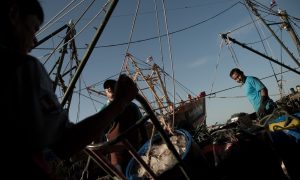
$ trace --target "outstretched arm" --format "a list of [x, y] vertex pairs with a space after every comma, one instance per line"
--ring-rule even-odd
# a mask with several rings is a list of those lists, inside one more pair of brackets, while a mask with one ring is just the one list
[[62, 138], [55, 146], [55, 150], [58, 155], [62, 157], [68, 157], [74, 153], [79, 151], [85, 148], [85, 146], [89, 144], [104, 131], [108, 124], [121, 113], [130, 102], [137, 96], [138, 90], [135, 84], [129, 77], [125, 75], [121, 75], [118, 80], [115, 92], [116, 93], [115, 100], [112, 102], [105, 108], [101, 111], [97, 113], [66, 129]]

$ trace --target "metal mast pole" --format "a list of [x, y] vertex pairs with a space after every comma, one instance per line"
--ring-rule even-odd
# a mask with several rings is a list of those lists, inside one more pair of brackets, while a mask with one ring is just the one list
[[103, 22], [101, 22], [100, 26], [97, 30], [95, 35], [85, 54], [74, 75], [74, 76], [71, 81], [69, 86], [66, 91], [63, 98], [62, 102], [61, 103], [63, 107], [71, 94], [80, 75], [91, 54], [103, 31], [110, 17], [118, 2], [118, 0], [112, 0], [112, 1], [106, 15], [105, 16], [103, 20]]
[[289, 32], [289, 33], [297, 48], [299, 54], [300, 56], [300, 42], [297, 35], [294, 30], [289, 21], [287, 17], [288, 17], [288, 16], [285, 10], [278, 10], [278, 13], [283, 23], [282, 23], [281, 27]]
[[261, 21], [267, 28], [272, 34], [278, 42], [289, 55], [300, 68], [300, 64], [299, 62], [288, 49], [283, 43], [277, 36], [275, 33], [268, 25], [260, 15], [257, 11], [257, 10], [253, 5], [253, 4], [250, 0], [246, 0], [247, 5], [250, 7], [255, 16], [257, 16]]
[[280, 61], [275, 60], [268, 56], [256, 50], [249, 47], [242, 43], [241, 43], [234, 39], [230, 37], [226, 34], [221, 34], [221, 36], [223, 39], [232, 41], [232, 42], [237, 44], [261, 56], [279, 65], [286, 68], [287, 69], [300, 75], [300, 72], [284, 64], [279, 62]]

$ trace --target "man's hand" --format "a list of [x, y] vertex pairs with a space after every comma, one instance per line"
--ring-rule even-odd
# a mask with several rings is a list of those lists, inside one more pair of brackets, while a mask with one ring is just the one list
[[136, 84], [133, 82], [134, 81], [127, 76], [128, 75], [122, 74], [119, 78], [116, 85], [115, 90], [115, 97], [114, 101], [116, 101], [120, 103], [124, 106], [127, 106], [136, 96], [138, 94], [138, 90]]
[[265, 109], [265, 105], [262, 103], [259, 108], [258, 110], [258, 114], [261, 119], [264, 115], [265, 117], [266, 112]]
[[259, 109], [258, 110], [258, 114], [260, 118], [265, 117], [263, 116], [267, 115], [266, 106], [268, 101], [268, 97], [262, 96], [262, 97]]

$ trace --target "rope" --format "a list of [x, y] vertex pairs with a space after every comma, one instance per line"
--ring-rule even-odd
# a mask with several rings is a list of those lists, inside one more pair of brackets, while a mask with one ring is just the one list
[[72, 4], [74, 4], [72, 3], [76, 0], [74, 0], [72, 1], [64, 8], [56, 15], [51, 19], [44, 25], [43, 25], [37, 33], [36, 36], [40, 35], [43, 32], [48, 28], [50, 28], [46, 26], [50, 26], [55, 23], [67, 14], [74, 9], [84, 1], [85, 0], [83, 0], [72, 8], [72, 9], [68, 11], [56, 20], [53, 22], [51, 22], [64, 11]]
[[222, 46], [223, 48], [223, 44], [224, 40], [222, 40], [220, 44], [220, 49], [218, 55], [218, 60], [216, 65], [215, 68], [213, 80], [211, 86], [210, 93], [212, 93], [213, 87], [216, 80], [216, 76], [218, 68], [218, 67], [220, 63], [221, 55], [220, 57]]
[[[273, 37], [273, 35], [269, 35], [269, 36], [261, 40], [253, 42], [247, 43], [245, 43], [245, 45], [249, 45], [253, 44], [260, 43], [267, 40], [267, 39], [271, 39], [269, 38]], [[279, 28], [275, 31], [273, 32], [278, 32], [281, 28]], [[273, 53], [272, 52], [272, 54], [273, 54]]]
[[240, 65], [238, 59], [234, 50], [231, 45], [231, 41], [228, 39], [228, 35], [226, 40], [225, 40], [227, 44], [228, 49], [235, 65], [238, 67], [240, 67]]
[[[44, 64], [48, 63], [47, 62], [57, 49], [60, 49], [65, 45], [74, 39], [90, 24], [100, 13], [104, 11], [103, 9], [107, 6], [108, 3], [106, 3], [99, 13], [95, 14], [97, 15], [93, 17], [91, 21], [88, 22], [86, 26], [84, 26], [84, 28], [80, 30], [80, 32], [78, 33], [68, 41], [66, 43], [62, 44], [64, 40], [61, 40], [61, 41], [54, 50], [53, 50], [45, 61]], [[81, 15], [75, 23], [74, 23], [66, 36], [68, 36], [71, 31], [74, 30], [74, 29], [77, 24], [81, 19], [87, 12], [92, 5], [95, 1], [96, 0], [93, 0], [90, 4]]]
[[137, 5], [135, 13], [132, 24], [131, 30], [130, 32], [128, 44], [125, 52], [125, 57], [123, 61], [123, 63], [121, 67], [120, 74], [121, 74], [124, 69], [125, 71], [125, 66], [127, 57], [129, 53], [128, 52], [132, 38], [133, 32], [135, 25], [138, 12], [139, 12], [140, 0], [137, 0]]
[[[226, 36], [227, 38], [224, 40], [226, 43], [231, 56], [235, 64], [235, 65], [239, 67], [238, 59], [237, 58], [236, 54], [231, 46], [231, 42], [228, 37], [228, 36]], [[223, 44], [223, 41], [222, 42]], [[219, 53], [220, 55], [220, 52]]]
[[[177, 84], [182, 88], [183, 88], [186, 93], [187, 91], [187, 94], [193, 94], [191, 95], [196, 96], [196, 94], [190, 90], [181, 83], [175, 79], [174, 79]], [[172, 78], [172, 76], [166, 72], [164, 71], [163, 73], [168, 77]]]
[[[171, 62], [172, 79], [173, 89], [174, 98], [173, 99], [173, 104], [175, 104], [175, 96], [176, 92], [175, 87], [175, 77], [174, 68], [174, 64], [172, 56], [171, 44], [170, 39], [170, 35], [168, 27], [168, 22], [166, 12], [165, 4], [165, 0], [162, 0], [163, 9], [164, 15], [165, 27], [167, 34], [168, 46], [170, 62]], [[174, 127], [175, 115], [173, 112], [173, 118], [172, 127], [173, 125], [172, 130]]]
[[[265, 52], [265, 54], [269, 55], [268, 54], [268, 53], [266, 49], [265, 45], [262, 40], [262, 37], [260, 33], [256, 24], [255, 22], [254, 24], [254, 20], [253, 17], [252, 17], [248, 6], [246, 6], [246, 8], [253, 23], [258, 34], [260, 39], [263, 46], [263, 48]], [[276, 81], [276, 85], [277, 83], [279, 90], [280, 88], [280, 86], [278, 82], [279, 82], [277, 77], [273, 66], [270, 60], [269, 63], [271, 67], [272, 71]], [[263, 32], [262, 29], [261, 31]]]
[[295, 21], [289, 18], [290, 22], [296, 26], [296, 27], [300, 29], [300, 26], [295, 23], [297, 22], [293, 22]]
[[[96, 107], [95, 102], [91, 97], [90, 94], [91, 94], [88, 90], [89, 94], [88, 92], [91, 102], [92, 101], [94, 109], [95, 109], [95, 113], [96, 112], [98, 111]], [[83, 82], [87, 90], [87, 86], [85, 81], [83, 79]], [[81, 94], [80, 92], [79, 94]]]
[[[208, 22], [208, 21], [213, 19], [226, 12], [241, 2], [237, 2], [228, 8], [225, 9], [213, 16], [206, 19], [202, 21], [187, 27], [174, 31], [169, 33], [170, 35], [178, 33], [195, 27], [203, 23]], [[130, 42], [124, 42], [124, 43], [111, 44], [109, 45], [95, 46], [95, 48], [113, 47], [117, 46], [126, 45]], [[158, 38], [159, 38], [158, 36], [154, 36], [149, 38], [137, 40], [135, 41], [131, 41], [130, 44], [138, 43], [151, 40]], [[51, 49], [49, 48], [35, 48], [38, 49], [42, 50], [47, 49]], [[76, 49], [86, 49], [86, 47], [80, 47]], [[167, 36], [167, 34], [164, 34], [160, 36], [160, 37]]]
[[[153, 0], [155, 7], [155, 15], [157, 24], [156, 24], [157, 26], [158, 40], [159, 38], [160, 52], [162, 64], [162, 68], [164, 72], [164, 65], [163, 54], [162, 43], [161, 36], [162, 38], [160, 31], [160, 25], [158, 15], [157, 5], [156, 0]], [[165, 80], [164, 78], [164, 82], [165, 84]]]
[[[88, 178], [88, 168], [91, 161], [91, 157], [89, 154], [87, 161], [87, 162], [82, 172], [80, 180], [84, 180], [84, 179]], [[86, 174], [86, 178], [85, 176]]]
[[[229, 31], [231, 33], [236, 31], [249, 25], [253, 24], [253, 21], [249, 21], [249, 22], [243, 25], [241, 25], [241, 26]], [[259, 21], [259, 19], [255, 19], [257, 20], [254, 20], [254, 22]], [[268, 16], [269, 15], [262, 17], [264, 18]]]
[[[280, 108], [275, 109], [271, 114], [265, 116], [259, 120], [257, 124], [254, 124], [257, 126], [266, 128], [268, 130], [270, 129], [268, 128], [271, 121], [283, 115], [287, 118], [285, 119], [288, 120], [290, 118], [295, 119], [299, 121], [300, 121], [298, 117], [295, 116], [288, 113], [287, 111]], [[285, 127], [283, 127], [279, 130], [284, 130], [289, 129], [288, 125], [290, 124], [285, 124]]]
[[[255, 7], [256, 5], [257, 10], [261, 12], [264, 12], [268, 14], [276, 15], [276, 16], [278, 15], [276, 11], [272, 10], [270, 7], [266, 6], [259, 2], [254, 0], [251, 1], [251, 2]], [[257, 9], [260, 8], [262, 9]]]

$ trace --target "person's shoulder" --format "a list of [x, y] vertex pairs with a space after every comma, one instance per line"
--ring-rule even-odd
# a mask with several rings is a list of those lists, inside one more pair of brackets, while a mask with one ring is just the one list
[[42, 73], [48, 74], [47, 71], [42, 63], [35, 57], [30, 55], [26, 55], [24, 58], [24, 63], [35, 71], [39, 71], [37, 72]]
[[259, 79], [257, 77], [253, 76], [246, 76], [247, 81], [248, 80], [255, 81], [259, 81]]
[[136, 103], [132, 102], [126, 107], [126, 111], [130, 110], [131, 111], [140, 111], [140, 109]]
[[43, 65], [36, 57], [29, 55], [24, 55], [23, 60], [24, 60], [24, 64], [25, 63], [41, 67], [43, 67]]
[[11, 61], [7, 62], [12, 65], [16, 68], [20, 68], [29, 67], [33, 68], [34, 67], [43, 67], [42, 63], [36, 58], [30, 55], [25, 55], [17, 54], [11, 55], [13, 54], [5, 54], [8, 55], [10, 57]]
[[257, 77], [253, 76], [252, 77], [252, 78], [254, 82], [262, 84], [261, 80]]
[[38, 62], [40, 61], [36, 58], [30, 55], [26, 55], [9, 51], [10, 50], [1, 49], [0, 51], [1, 55], [1, 59], [9, 59], [4, 62], [7, 65], [9, 65], [16, 68], [19, 67], [21, 67], [25, 65], [32, 65], [40, 63]]
[[103, 104], [103, 106], [97, 111], [101, 111], [109, 105], [108, 101], [107, 103]]
[[137, 104], [133, 102], [132, 101], [129, 105], [130, 107], [135, 108], [139, 108]]

